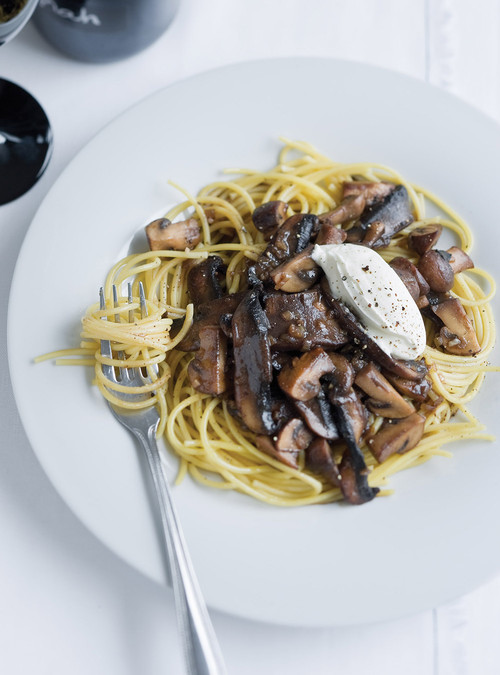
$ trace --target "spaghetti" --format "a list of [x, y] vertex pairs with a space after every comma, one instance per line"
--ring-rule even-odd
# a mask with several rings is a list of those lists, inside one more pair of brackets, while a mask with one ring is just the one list
[[[252, 222], [252, 214], [259, 205], [278, 199], [289, 204], [289, 213], [321, 214], [334, 208], [341, 202], [343, 182], [354, 180], [383, 181], [404, 185], [412, 203], [416, 221], [393, 237], [390, 245], [378, 251], [387, 262], [398, 256], [413, 258], [406, 244], [409, 232], [432, 221], [451, 233], [466, 253], [471, 249], [474, 236], [465, 222], [431, 193], [406, 181], [401, 175], [387, 166], [364, 163], [345, 164], [331, 161], [307, 143], [285, 141], [277, 164], [271, 171], [230, 170], [237, 178], [220, 180], [204, 187], [195, 198], [184, 191], [185, 199], [165, 216], [173, 222], [188, 211], [199, 223], [203, 239], [192, 251], [150, 251], [125, 257], [110, 270], [103, 287], [109, 310], [100, 310], [98, 304], [91, 306], [83, 319], [81, 348], [44, 355], [61, 363], [92, 365], [95, 369], [95, 382], [106, 399], [124, 405], [113, 393], [121, 385], [110, 383], [102, 374], [102, 363], [121, 365], [120, 360], [101, 357], [99, 339], [111, 339], [114, 350], [124, 352], [128, 367], [146, 368], [154, 382], [144, 388], [153, 395], [147, 405], [157, 405], [161, 418], [158, 432], [180, 459], [178, 481], [188, 473], [203, 485], [225, 490], [236, 490], [273, 505], [292, 506], [336, 501], [342, 498], [341, 490], [307, 469], [302, 452], [298, 469], [291, 468], [256, 447], [255, 434], [244, 428], [232, 414], [230, 401], [194, 390], [187, 372], [193, 354], [175, 349], [188, 332], [194, 318], [187, 287], [187, 274], [190, 263], [217, 254], [226, 265], [225, 291], [231, 295], [245, 288], [248, 263], [257, 261], [267, 244]], [[479, 390], [489, 367], [488, 360], [495, 341], [495, 326], [489, 302], [495, 291], [495, 282], [487, 272], [476, 268], [456, 275], [451, 295], [459, 298], [475, 330], [481, 351], [475, 356], [456, 356], [434, 346], [435, 328], [427, 322], [428, 339], [424, 355], [432, 385], [423, 436], [416, 448], [378, 463], [365, 444], [362, 449], [369, 472], [369, 485], [385, 488], [391, 474], [418, 465], [436, 455], [451, 455], [442, 446], [463, 439], [492, 439], [466, 407]], [[138, 282], [144, 285], [149, 316], [140, 318]], [[426, 219], [426, 202], [431, 202], [444, 213], [444, 217]], [[112, 307], [112, 285], [123, 291], [118, 308]], [[370, 434], [380, 427], [382, 418], [370, 415]], [[132, 302], [124, 293], [126, 282], [132, 283]], [[172, 322], [179, 327], [173, 338]]]

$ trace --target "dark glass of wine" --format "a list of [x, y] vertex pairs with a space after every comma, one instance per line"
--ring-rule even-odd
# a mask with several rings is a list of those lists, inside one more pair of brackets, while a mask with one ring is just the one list
[[[13, 201], [29, 190], [37, 181], [43, 173], [50, 158], [52, 146], [52, 134], [50, 124], [46, 114], [35, 98], [20, 86], [7, 80], [0, 78], [0, 205]], [[28, 21], [37, 6], [38, 0], [0, 0], [0, 46], [16, 36]]]

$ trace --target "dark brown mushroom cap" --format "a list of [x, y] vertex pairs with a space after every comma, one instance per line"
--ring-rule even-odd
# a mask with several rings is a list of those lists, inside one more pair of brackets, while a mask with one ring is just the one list
[[454, 273], [449, 261], [451, 257], [450, 254], [445, 251], [434, 249], [425, 253], [420, 259], [418, 263], [418, 269], [429, 285], [431, 290], [439, 293], [448, 291], [453, 287], [454, 281]]
[[193, 218], [172, 223], [168, 218], [160, 218], [147, 225], [145, 229], [149, 245], [151, 250], [177, 250], [182, 251], [186, 249], [193, 249], [201, 240], [201, 230], [198, 221]]
[[438, 240], [442, 232], [442, 225], [435, 223], [437, 224], [428, 224], [414, 229], [408, 236], [408, 247], [417, 253], [421, 256], [434, 247]]
[[398, 232], [413, 222], [414, 218], [409, 197], [406, 188], [402, 185], [397, 185], [382, 201], [377, 201], [371, 205], [366, 207], [359, 220], [359, 224], [365, 231], [371, 224], [376, 222], [384, 224], [384, 232], [372, 245], [373, 249], [386, 246], [390, 243], [391, 238]]
[[319, 267], [311, 257], [313, 246], [311, 245], [301, 252], [297, 254], [274, 269], [270, 274], [275, 286], [275, 290], [281, 290], [288, 293], [295, 293], [307, 290], [313, 286], [319, 278], [321, 271]]
[[313, 398], [318, 395], [321, 387], [320, 378], [326, 374], [334, 370], [334, 365], [326, 352], [321, 347], [317, 347], [299, 357], [295, 358], [290, 365], [284, 367], [279, 374], [277, 379], [280, 387], [287, 395], [296, 400], [301, 401], [306, 401]]
[[304, 250], [309, 244], [313, 229], [318, 228], [318, 219], [316, 215], [299, 213], [290, 217], [276, 230], [263, 253], [261, 254], [254, 267], [254, 276], [262, 282], [267, 282], [272, 270], [285, 261]]
[[404, 399], [374, 365], [373, 363], [369, 363], [356, 375], [355, 384], [365, 392], [369, 397], [364, 403], [371, 412], [377, 415], [388, 418], [402, 418], [406, 417], [415, 411], [414, 406]]
[[188, 291], [191, 301], [196, 305], [207, 303], [224, 296], [224, 291], [221, 284], [227, 269], [220, 256], [212, 255], [201, 261], [193, 261], [189, 269], [187, 276], [187, 283]]
[[265, 238], [268, 240], [285, 221], [288, 208], [288, 204], [280, 200], [277, 200], [264, 203], [255, 209], [252, 215], [252, 220], [256, 228], [263, 233]]
[[404, 284], [414, 301], [417, 301], [421, 294], [419, 284], [415, 272], [419, 272], [418, 271], [411, 261], [403, 257], [396, 257], [389, 263], [391, 267], [398, 275]]
[[398, 256], [391, 260], [390, 265], [402, 280], [414, 301], [417, 301], [422, 295], [426, 295], [430, 291], [430, 287], [416, 266], [408, 259], [402, 256]]
[[416, 412], [403, 419], [394, 421], [389, 420], [385, 420], [376, 434], [367, 440], [367, 444], [370, 450], [378, 462], [382, 462], [395, 453], [403, 454], [416, 446], [422, 438], [425, 422], [425, 418]]

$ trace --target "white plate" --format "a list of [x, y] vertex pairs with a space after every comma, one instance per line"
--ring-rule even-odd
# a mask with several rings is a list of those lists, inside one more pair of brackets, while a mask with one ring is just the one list
[[[498, 269], [498, 203], [500, 132], [495, 123], [448, 94], [397, 74], [355, 64], [318, 59], [285, 59], [236, 65], [196, 76], [155, 94], [128, 111], [107, 127], [75, 158], [46, 197], [28, 233], [16, 268], [9, 311], [9, 359], [17, 402], [33, 449], [58, 492], [88, 528], [117, 554], [148, 576], [164, 583], [164, 567], [140, 463], [131, 437], [114, 421], [90, 382], [88, 370], [32, 364], [34, 355], [78, 343], [80, 316], [93, 300], [107, 270], [138, 228], [180, 197], [166, 184], [169, 178], [193, 191], [219, 176], [224, 167], [271, 168], [277, 157], [279, 135], [308, 141], [341, 161], [365, 160], [389, 164], [414, 181], [434, 190], [469, 220], [477, 237], [474, 260], [494, 272]], [[440, 604], [472, 589], [500, 570], [500, 538], [491, 524], [500, 516], [500, 452], [496, 442], [457, 443], [453, 460], [440, 458], [392, 479], [395, 495], [360, 507], [329, 505], [289, 509], [266, 506], [242, 495], [201, 488], [188, 479], [175, 489], [175, 498], [198, 575], [209, 606], [244, 617], [293, 625], [344, 625], [395, 618]], [[498, 431], [497, 402], [500, 395], [500, 378], [492, 373], [473, 407], [492, 432]], [[169, 468], [173, 476], [177, 460], [169, 455]]]

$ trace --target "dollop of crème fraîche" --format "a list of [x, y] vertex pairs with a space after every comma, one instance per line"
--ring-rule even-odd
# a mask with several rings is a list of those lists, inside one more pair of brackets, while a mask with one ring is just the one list
[[316, 245], [313, 250], [312, 258], [323, 270], [328, 280], [332, 296], [344, 303], [358, 318], [368, 336], [388, 354], [394, 358], [409, 360], [415, 359], [422, 355], [426, 345], [426, 331], [420, 311], [403, 282], [397, 274], [376, 251], [364, 246], [346, 243], [346, 244]]

